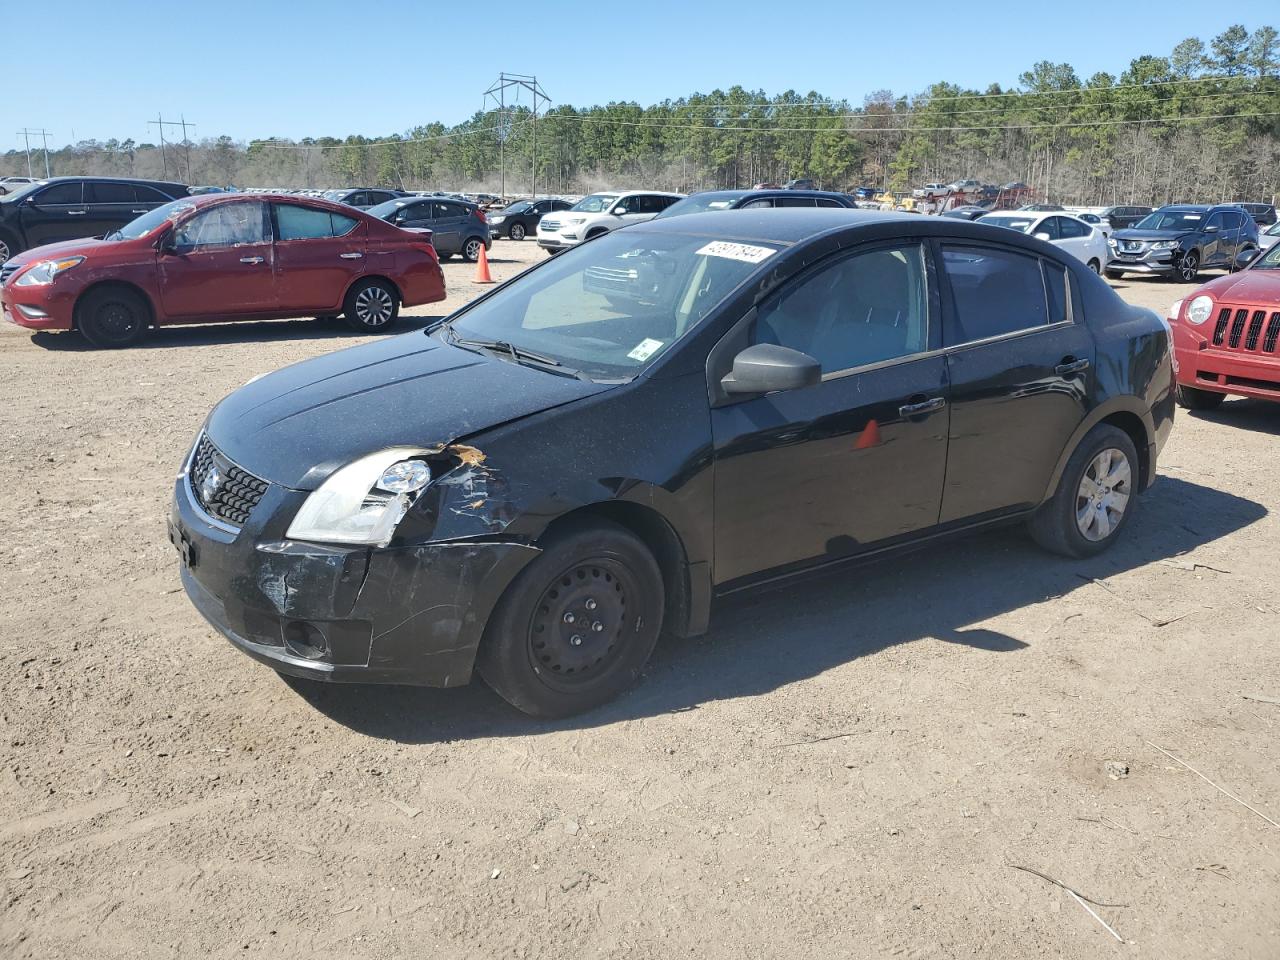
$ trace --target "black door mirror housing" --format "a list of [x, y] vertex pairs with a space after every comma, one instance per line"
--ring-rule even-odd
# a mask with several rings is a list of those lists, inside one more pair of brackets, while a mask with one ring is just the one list
[[725, 393], [731, 395], [761, 394], [798, 389], [819, 384], [822, 376], [821, 365], [816, 359], [800, 351], [776, 344], [756, 344], [741, 351], [734, 359], [731, 372], [722, 378], [721, 386]]
[[1258, 258], [1262, 251], [1257, 248], [1249, 248], [1239, 252], [1235, 258], [1235, 269], [1243, 269], [1249, 266], [1252, 262]]

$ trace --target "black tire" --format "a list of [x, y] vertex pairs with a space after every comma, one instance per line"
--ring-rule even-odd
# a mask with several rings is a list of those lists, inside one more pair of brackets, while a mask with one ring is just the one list
[[1123, 272], [1107, 269], [1104, 272], [1105, 277], [1110, 280], [1121, 280], [1123, 276]]
[[476, 663], [480, 675], [503, 699], [528, 715], [550, 718], [574, 715], [612, 700], [636, 680], [648, 660], [661, 631], [665, 602], [662, 574], [653, 556], [637, 537], [619, 525], [604, 520], [574, 525], [547, 540], [543, 553], [518, 575], [500, 600], [487, 626]]
[[1090, 270], [1096, 274], [1101, 273], [1101, 266], [1099, 261], [1095, 258], [1088, 261], [1087, 265]]
[[468, 262], [473, 263], [478, 262], [480, 255], [479, 250], [485, 246], [484, 242], [481, 238], [473, 236], [464, 241], [461, 252], [463, 259]]
[[1176, 402], [1185, 409], [1199, 411], [1213, 410], [1221, 406], [1227, 395], [1221, 393], [1178, 385], [1176, 389]]
[[[1028, 525], [1031, 535], [1040, 546], [1051, 552], [1074, 558], [1093, 556], [1110, 547], [1130, 521], [1136, 506], [1136, 494], [1141, 482], [1139, 460], [1132, 439], [1122, 429], [1101, 423], [1088, 432], [1069, 459], [1054, 494], [1033, 516]], [[1101, 502], [1096, 505], [1083, 492], [1084, 480], [1097, 465], [1097, 461], [1106, 451], [1111, 451], [1109, 470], [1107, 478], [1123, 474], [1124, 483], [1096, 484], [1095, 490]], [[1124, 506], [1118, 516], [1113, 511], [1112, 491], [1126, 494]], [[1121, 471], [1114, 459], [1114, 453], [1122, 454], [1127, 470]], [[1082, 524], [1093, 530], [1092, 536], [1084, 534]]]
[[452, 253], [442, 252], [437, 249], [438, 260], [443, 263], [444, 262], [451, 259], [453, 255]]
[[1199, 256], [1196, 251], [1192, 250], [1184, 254], [1171, 277], [1175, 282], [1190, 283], [1196, 282], [1199, 274]]
[[509, 239], [516, 241], [523, 241], [526, 236], [526, 229], [522, 223], [518, 222], [511, 225], [508, 232]]
[[6, 234], [0, 232], [0, 264], [2, 264], [12, 257], [21, 252], [20, 245], [17, 240]]
[[584, 238], [584, 241], [589, 241], [608, 232], [607, 230], [600, 229], [589, 232]]
[[86, 293], [76, 306], [76, 327], [85, 339], [96, 347], [112, 349], [125, 347], [136, 343], [146, 336], [152, 317], [149, 305], [141, 295], [124, 287], [99, 287]]
[[350, 289], [344, 302], [344, 316], [349, 326], [362, 333], [382, 333], [392, 328], [398, 319], [400, 304], [400, 299], [396, 290], [387, 282], [371, 278], [359, 281]]

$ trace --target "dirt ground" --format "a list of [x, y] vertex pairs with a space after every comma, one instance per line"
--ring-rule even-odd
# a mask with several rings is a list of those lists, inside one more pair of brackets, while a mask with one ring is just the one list
[[[314, 321], [166, 330], [136, 350], [88, 353], [75, 337], [0, 329], [0, 717], [0, 955], [6, 958], [337, 957], [856, 958], [1277, 958], [1280, 954], [1280, 587], [1277, 583], [1280, 407], [1234, 400], [1212, 415], [1180, 415], [1159, 473], [1123, 543], [1099, 559], [1076, 563], [1040, 553], [1017, 530], [719, 605], [704, 639], [661, 645], [640, 685], [614, 705], [573, 721], [540, 724], [518, 715], [482, 686], [446, 691], [291, 684], [243, 656], [207, 627], [182, 593], [164, 523], [172, 478], [210, 405], [253, 376], [360, 340]], [[1186, 288], [1148, 280], [1116, 285], [1128, 299], [1162, 310]], [[493, 260], [500, 279], [542, 257], [533, 243], [497, 242]], [[415, 313], [440, 314], [475, 294], [468, 264], [448, 265], [450, 303]], [[1065, 890], [1014, 865], [1035, 869], [1108, 906], [1090, 906], [1125, 941], [1121, 944]]]

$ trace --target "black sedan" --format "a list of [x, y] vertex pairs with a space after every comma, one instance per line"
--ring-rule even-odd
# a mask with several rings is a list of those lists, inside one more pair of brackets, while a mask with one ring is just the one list
[[726, 190], [706, 191], [690, 195], [667, 207], [654, 219], [663, 219], [695, 213], [724, 210], [780, 208], [856, 208], [856, 201], [850, 195], [834, 192], [785, 188], [778, 189]]
[[706, 631], [713, 597], [997, 524], [1025, 523], [1039, 544], [1066, 556], [1087, 557], [1111, 546], [1132, 521], [1137, 495], [1149, 486], [1173, 418], [1173, 380], [1166, 329], [1156, 313], [1128, 305], [1077, 259], [1036, 238], [960, 220], [815, 209], [712, 213], [658, 220], [610, 233], [530, 269], [428, 329], [318, 357], [255, 380], [228, 396], [210, 413], [177, 477], [169, 525], [187, 594], [212, 625], [246, 654], [286, 674], [315, 680], [458, 685], [477, 672], [510, 703], [531, 714], [554, 717], [584, 710], [616, 696], [639, 676], [660, 633], [686, 637]]
[[968, 205], [954, 208], [946, 211], [941, 214], [942, 216], [957, 219], [969, 220], [972, 221], [993, 211], [984, 207], [973, 205]]
[[574, 204], [557, 198], [545, 198], [537, 200], [523, 200], [515, 202], [503, 209], [489, 214], [488, 219], [491, 234], [494, 238], [505, 237], [518, 241], [536, 233], [538, 224], [545, 214], [570, 209]]

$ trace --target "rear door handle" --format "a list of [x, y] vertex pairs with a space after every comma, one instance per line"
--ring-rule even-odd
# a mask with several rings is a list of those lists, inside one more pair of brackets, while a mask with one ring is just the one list
[[907, 403], [899, 407], [899, 415], [905, 418], [916, 417], [933, 413], [942, 409], [947, 405], [944, 397], [935, 397], [916, 402]]
[[351, 260], [363, 258], [364, 254], [357, 252], [348, 252], [338, 255], [343, 259], [351, 259]]
[[81, 216], [86, 215], [87, 211], [83, 210], [78, 211], [68, 211], [68, 216]]
[[1075, 359], [1069, 357], [1064, 359], [1061, 363], [1055, 367], [1055, 373], [1061, 376], [1067, 377], [1087, 370], [1090, 366], [1090, 362], [1087, 358]]
[[134, 214], [143, 214], [149, 211], [142, 209], [135, 209], [131, 211]]
[[260, 256], [253, 256], [251, 257], [244, 257], [240, 258], [240, 262], [244, 264], [262, 264], [264, 261], [264, 257]]

